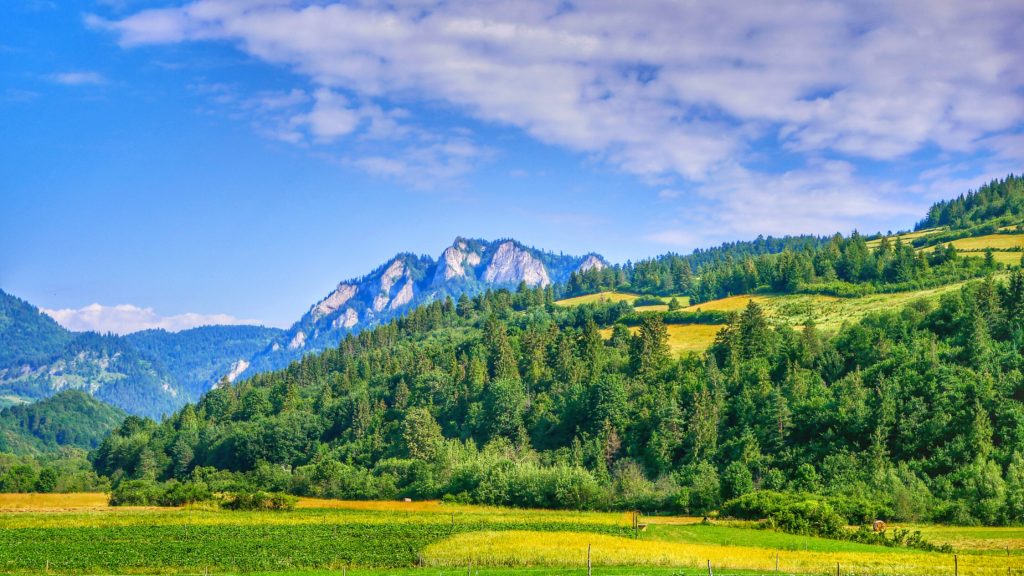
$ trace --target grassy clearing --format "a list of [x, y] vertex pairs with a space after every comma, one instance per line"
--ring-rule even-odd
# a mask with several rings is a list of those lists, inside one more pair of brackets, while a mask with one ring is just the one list
[[[598, 293], [574, 297], [556, 301], [555, 304], [568, 307], [585, 304], [601, 302], [625, 302], [632, 303], [642, 296], [641, 295], [627, 292], [611, 291], [605, 291]], [[639, 306], [635, 308], [639, 311], [663, 311], [667, 310], [667, 303], [673, 296], [659, 297], [666, 303], [661, 305]], [[675, 295], [681, 306], [686, 306], [689, 302], [689, 296]]]
[[683, 310], [689, 312], [706, 311], [737, 312], [743, 310], [751, 300], [759, 304], [765, 304], [772, 298], [768, 296], [758, 295], [739, 295], [701, 303], [687, 307]]
[[[946, 230], [946, 227], [938, 227], [912, 232], [890, 236], [887, 236], [891, 243], [896, 241], [898, 237], [905, 243], [921, 237]], [[866, 242], [867, 247], [874, 248], [880, 244], [881, 239], [877, 239]]]
[[641, 296], [640, 295], [631, 293], [612, 291], [605, 291], [598, 293], [574, 297], [556, 301], [555, 304], [567, 307], [600, 302], [621, 302], [623, 301], [631, 303]]
[[[713, 344], [716, 336], [725, 325], [683, 324], [671, 324], [666, 326], [668, 333], [668, 344], [671, 353], [677, 354], [703, 351]], [[611, 338], [612, 328], [600, 329], [601, 336], [606, 339]], [[630, 332], [635, 335], [640, 327], [630, 327]]]
[[[780, 570], [785, 573], [829, 573], [839, 563], [847, 574], [929, 576], [953, 572], [953, 555], [880, 548], [869, 551], [779, 551], [763, 547], [639, 540], [619, 536], [566, 532], [540, 533], [523, 531], [462, 533], [428, 546], [421, 555], [428, 565], [448, 567], [465, 566], [470, 562], [495, 566], [579, 566], [585, 564], [588, 546], [591, 546], [592, 563], [597, 566], [671, 566], [698, 569], [709, 561], [720, 569], [741, 569], [769, 572], [774, 570], [777, 556]], [[959, 558], [959, 573], [968, 576], [995, 576], [1005, 574], [1008, 568], [1020, 570], [1024, 565], [1018, 558], [1004, 558], [988, 555], [970, 555]]]
[[949, 243], [953, 245], [957, 250], [982, 250], [989, 248], [996, 250], [1004, 250], [1018, 248], [1024, 248], [1024, 234], [994, 234], [992, 235], [980, 236], [955, 240]]

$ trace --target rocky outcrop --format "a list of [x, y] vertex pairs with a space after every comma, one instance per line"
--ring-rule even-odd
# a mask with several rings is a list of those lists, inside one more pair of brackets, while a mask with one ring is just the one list
[[580, 265], [577, 270], [579, 272], [585, 272], [592, 269], [595, 269], [599, 271], [607, 267], [606, 263], [598, 256], [590, 253]]
[[306, 334], [300, 329], [294, 336], [288, 345], [288, 350], [295, 350], [301, 348], [305, 345], [306, 339]]
[[454, 244], [446, 249], [442, 254], [438, 262], [432, 283], [432, 287], [438, 287], [454, 279], [472, 277], [472, 269], [479, 265], [481, 258], [479, 253], [472, 251], [464, 240], [457, 240]]
[[331, 325], [335, 328], [350, 328], [356, 325], [359, 321], [358, 314], [355, 309], [351, 308], [346, 309], [344, 313], [335, 318]]
[[402, 287], [390, 302], [389, 307], [390, 310], [395, 310], [410, 303], [412, 301], [414, 294], [413, 282], [411, 278], [406, 280]]
[[341, 283], [333, 292], [314, 306], [311, 310], [311, 315], [314, 321], [327, 316], [338, 310], [349, 301], [357, 294], [358, 288], [353, 285], [345, 283]]
[[552, 283], [543, 263], [528, 251], [512, 241], [506, 241], [500, 245], [492, 257], [483, 278], [486, 282], [498, 284], [517, 284], [524, 281], [528, 286], [546, 286]]
[[230, 372], [225, 376], [228, 382], [234, 382], [250, 365], [248, 361], [244, 359], [239, 359], [233, 364]]

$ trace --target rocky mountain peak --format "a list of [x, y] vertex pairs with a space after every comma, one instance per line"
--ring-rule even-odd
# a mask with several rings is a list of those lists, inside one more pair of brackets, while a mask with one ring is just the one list
[[552, 283], [545, 265], [527, 250], [513, 241], [509, 240], [500, 244], [491, 259], [490, 263], [484, 273], [484, 280], [489, 283], [504, 284], [510, 284], [524, 282], [529, 286], [546, 286]]

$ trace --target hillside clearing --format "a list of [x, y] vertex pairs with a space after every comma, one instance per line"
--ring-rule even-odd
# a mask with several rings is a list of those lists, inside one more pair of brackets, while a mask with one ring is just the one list
[[[670, 324], [666, 326], [668, 334], [668, 343], [671, 354], [679, 354], [689, 352], [698, 352], [707, 349], [714, 341], [717, 334], [726, 325], [710, 324]], [[612, 328], [600, 329], [601, 336], [606, 339], [611, 338]], [[630, 327], [630, 331], [633, 335], [638, 331], [639, 327]]]

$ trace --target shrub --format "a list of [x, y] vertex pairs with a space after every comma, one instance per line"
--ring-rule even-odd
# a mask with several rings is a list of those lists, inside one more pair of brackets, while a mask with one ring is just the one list
[[222, 507], [229, 510], [239, 510], [284, 511], [294, 509], [298, 499], [294, 496], [287, 494], [276, 492], [249, 491], [225, 494]]

